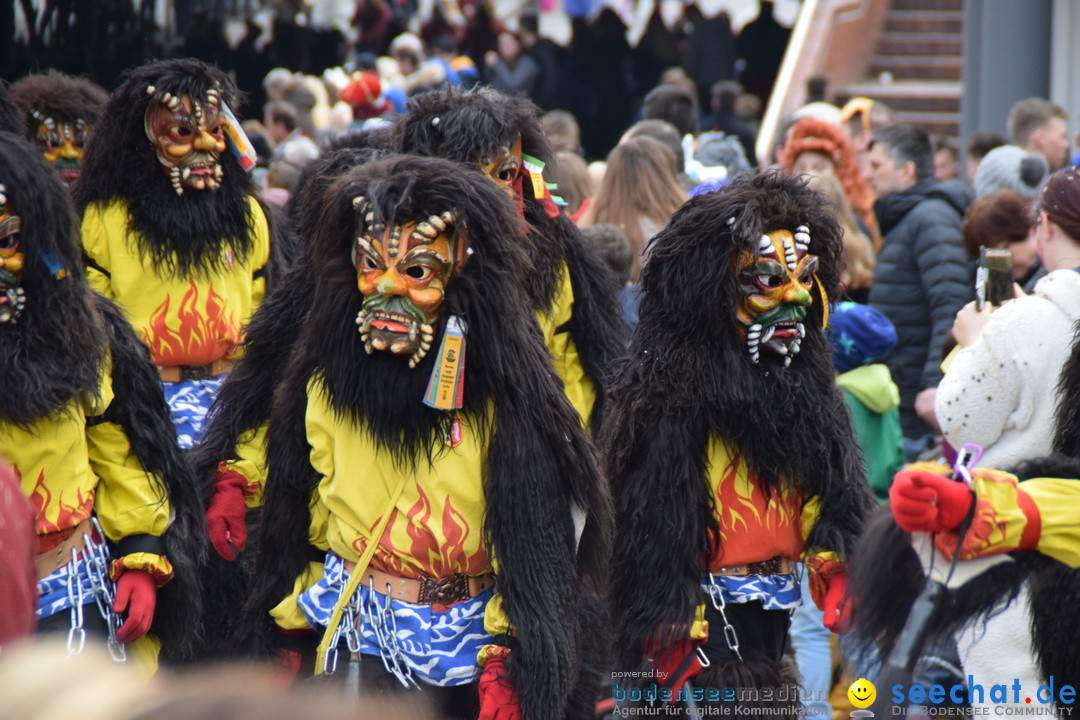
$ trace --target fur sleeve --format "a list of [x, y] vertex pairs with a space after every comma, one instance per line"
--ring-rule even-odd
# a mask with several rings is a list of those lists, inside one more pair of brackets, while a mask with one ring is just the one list
[[110, 420], [122, 427], [130, 442], [133, 453], [145, 469], [163, 479], [174, 517], [163, 536], [167, 556], [176, 571], [173, 580], [160, 591], [153, 630], [162, 639], [162, 658], [165, 662], [186, 660], [192, 657], [201, 638], [200, 623], [201, 615], [198, 568], [204, 551], [205, 523], [192, 471], [187, 459], [179, 448], [157, 371], [144, 344], [139, 340], [131, 326], [112, 302], [98, 295], [97, 306], [105, 321], [110, 343], [114, 398], [107, 412]]
[[617, 668], [635, 671], [643, 659], [645, 643], [659, 632], [688, 631], [701, 595], [699, 585], [713, 514], [705, 489], [704, 450], [707, 438], [707, 424], [698, 420], [692, 411], [676, 412], [631, 413], [619, 408], [624, 404], [633, 405], [638, 398], [614, 396], [611, 423], [605, 425], [601, 438], [615, 502], [616, 526], [612, 557], [612, 599], [617, 651]]
[[268, 477], [263, 509], [263, 525], [257, 550], [251, 593], [244, 609], [244, 620], [235, 640], [238, 649], [257, 656], [269, 654], [275, 646], [274, 630], [269, 611], [289, 593], [295, 580], [308, 566], [309, 500], [320, 478], [310, 465], [310, 450], [305, 429], [306, 387], [312, 370], [304, 363], [292, 363], [274, 398], [274, 405], [268, 431], [267, 454]]

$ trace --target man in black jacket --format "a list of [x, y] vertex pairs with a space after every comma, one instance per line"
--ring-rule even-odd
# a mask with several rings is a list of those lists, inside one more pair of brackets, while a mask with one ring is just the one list
[[908, 447], [915, 450], [926, 434], [938, 431], [933, 411], [935, 389], [941, 377], [942, 345], [950, 331], [955, 314], [971, 297], [961, 232], [962, 217], [971, 199], [970, 190], [957, 180], [938, 182], [933, 177], [932, 147], [925, 133], [911, 125], [894, 125], [880, 129], [871, 140], [866, 176], [877, 196], [875, 211], [884, 239], [870, 291], [869, 304], [886, 315], [896, 328], [899, 343], [886, 361], [901, 392], [901, 423]]

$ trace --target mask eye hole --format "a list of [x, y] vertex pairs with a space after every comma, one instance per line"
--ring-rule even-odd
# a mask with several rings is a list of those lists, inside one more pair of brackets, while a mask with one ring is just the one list
[[13, 250], [18, 248], [19, 242], [19, 233], [13, 233], [4, 237], [0, 237], [0, 250]]
[[378, 264], [374, 259], [367, 255], [363, 255], [361, 261], [361, 269], [367, 271], [373, 271], [378, 269]]
[[520, 169], [520, 161], [514, 156], [509, 156], [499, 163], [492, 173], [492, 177], [497, 181], [504, 184], [511, 184], [516, 178]]
[[434, 274], [430, 268], [420, 265], [412, 265], [405, 269], [405, 274], [411, 279], [418, 282], [422, 282], [429, 279]]
[[774, 289], [781, 286], [783, 283], [783, 278], [777, 274], [773, 273], [762, 273], [755, 276], [755, 279], [759, 286], [765, 289]]

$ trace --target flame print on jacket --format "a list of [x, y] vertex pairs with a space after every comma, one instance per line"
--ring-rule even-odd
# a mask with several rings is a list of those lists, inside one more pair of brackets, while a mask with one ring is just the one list
[[[94, 492], [76, 488], [74, 504], [66, 503], [63, 498], [64, 493], [62, 489], [54, 496], [45, 483], [45, 472], [41, 471], [29, 496], [35, 518], [35, 529], [38, 535], [43, 535], [73, 528], [91, 515], [94, 503]], [[18, 467], [15, 474], [19, 476]]]
[[735, 451], [726, 458], [717, 453], [710, 453], [710, 459], [717, 463], [719, 472], [710, 469], [709, 474], [721, 531], [721, 551], [709, 559], [709, 570], [716, 570], [722, 567], [766, 560], [778, 555], [798, 560], [803, 548], [801, 525], [801, 510], [800, 493], [796, 490], [785, 490], [781, 493], [766, 494], [742, 460], [741, 453]]
[[[470, 528], [464, 517], [454, 506], [450, 498], [446, 498], [440, 513], [435, 509], [423, 488], [417, 486], [418, 499], [404, 515], [398, 511], [383, 533], [379, 549], [374, 556], [372, 565], [386, 572], [403, 577], [424, 577], [432, 579], [446, 578], [456, 574], [481, 575], [491, 570], [479, 529]], [[407, 548], [397, 546], [392, 539], [395, 535], [400, 537], [403, 529], [411, 542]], [[366, 546], [365, 538], [358, 538], [352, 543], [356, 552], [362, 554]]]
[[205, 288], [205, 300], [200, 300], [200, 289], [193, 279], [188, 278], [189, 287], [182, 297], [174, 315], [170, 313], [173, 298], [170, 294], [152, 313], [149, 325], [142, 329], [143, 340], [148, 345], [155, 363], [160, 367], [205, 365], [229, 355], [241, 341], [241, 326], [232, 313], [226, 313], [224, 299], [210, 287]]

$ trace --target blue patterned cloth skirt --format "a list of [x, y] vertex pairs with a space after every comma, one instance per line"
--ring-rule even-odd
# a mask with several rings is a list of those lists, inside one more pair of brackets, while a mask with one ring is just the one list
[[[464, 685], [474, 681], [480, 672], [476, 659], [478, 651], [493, 640], [484, 629], [484, 615], [487, 602], [495, 592], [494, 587], [473, 598], [453, 604], [444, 611], [434, 611], [431, 605], [410, 603], [390, 598], [363, 585], [357, 592], [361, 611], [357, 614], [362, 654], [378, 656], [399, 652], [408, 668], [416, 677], [426, 684], [443, 687]], [[326, 556], [323, 577], [299, 597], [298, 604], [312, 627], [326, 627], [348, 580], [348, 573], [341, 558], [329, 551]]]
[[202, 380], [185, 380], [173, 383], [163, 383], [163, 390], [170, 409], [171, 417], [177, 433], [179, 446], [183, 449], [191, 449], [201, 438], [207, 413], [216, 397], [219, 389], [226, 376], [222, 375], [218, 377]]

